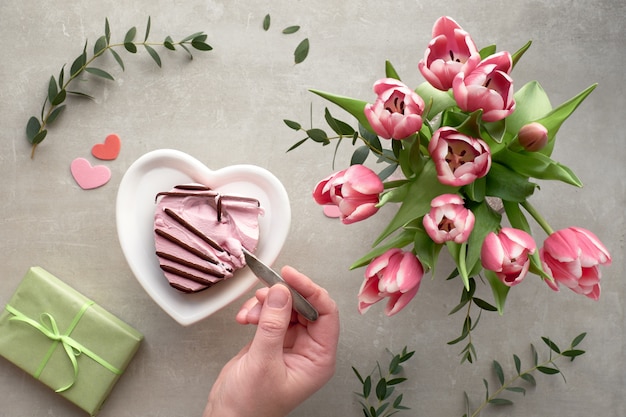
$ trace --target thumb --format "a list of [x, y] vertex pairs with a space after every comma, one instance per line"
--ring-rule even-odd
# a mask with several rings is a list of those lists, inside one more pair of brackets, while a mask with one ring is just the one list
[[283, 347], [285, 335], [289, 326], [292, 313], [292, 299], [291, 294], [288, 288], [280, 283], [270, 288], [262, 308], [255, 336], [250, 347], [249, 354], [258, 358], [261, 362], [266, 362], [277, 357], [282, 357]]

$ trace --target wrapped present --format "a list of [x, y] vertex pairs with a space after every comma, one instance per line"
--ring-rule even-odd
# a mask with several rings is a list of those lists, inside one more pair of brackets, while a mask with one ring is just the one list
[[133, 357], [143, 338], [142, 334], [40, 267], [33, 267], [27, 273], [0, 315], [0, 355], [24, 370], [90, 414], [97, 414], [113, 387]]

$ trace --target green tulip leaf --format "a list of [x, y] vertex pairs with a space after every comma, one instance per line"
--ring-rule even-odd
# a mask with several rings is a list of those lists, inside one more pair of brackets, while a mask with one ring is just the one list
[[504, 149], [493, 156], [496, 161], [500, 162], [521, 175], [526, 177], [530, 177], [545, 180], [558, 180], [571, 185], [579, 187], [583, 185], [580, 179], [574, 173], [571, 169], [557, 162], [540, 152], [528, 152], [522, 151], [518, 152], [514, 152], [508, 149]]
[[544, 117], [536, 121], [545, 126], [548, 131], [548, 143], [546, 147], [539, 152], [549, 156], [552, 152], [555, 144], [555, 137], [562, 124], [578, 107], [591, 92], [596, 88], [597, 84], [593, 84], [574, 97], [554, 109]]
[[495, 304], [497, 308], [500, 315], [502, 315], [504, 311], [504, 307], [507, 296], [510, 288], [500, 281], [500, 280], [494, 272], [489, 270], [485, 270], [485, 275], [491, 287], [494, 298]]
[[442, 245], [435, 243], [426, 232], [421, 224], [418, 225], [420, 226], [415, 229], [414, 244], [414, 249], [418, 258], [421, 262], [425, 270], [434, 270]]
[[518, 90], [514, 96], [516, 104], [515, 110], [510, 116], [506, 118], [506, 131], [512, 136], [516, 136], [521, 127], [544, 116], [549, 113], [552, 109], [548, 96], [540, 84], [536, 80], [528, 83]]
[[523, 55], [530, 47], [532, 43], [532, 41], [528, 41], [528, 42], [512, 55], [512, 59], [513, 69], [519, 61]]
[[385, 60], [385, 73], [387, 78], [392, 78], [400, 81], [401, 80], [397, 72], [391, 62], [387, 60], [386, 62]]
[[453, 107], [456, 107], [456, 102], [453, 97], [451, 91], [442, 91], [437, 89], [427, 82], [424, 82], [417, 87], [415, 91], [424, 101], [426, 104], [431, 103], [430, 109], [426, 117], [430, 120], [445, 109]]
[[378, 246], [362, 257], [353, 263], [350, 267], [351, 270], [367, 265], [375, 258], [381, 255], [391, 248], [402, 248], [408, 245], [414, 241], [414, 231], [405, 230], [391, 238], [383, 245]]
[[311, 92], [337, 105], [355, 117], [361, 125], [371, 132], [373, 131], [364, 113], [364, 109], [367, 103], [367, 102], [360, 100], [325, 92], [318, 90], [312, 89]]
[[439, 195], [449, 193], [455, 194], [459, 188], [441, 184], [438, 179], [433, 160], [429, 160], [424, 166], [424, 168], [416, 178], [408, 183], [408, 188], [406, 197], [393, 218], [385, 229], [375, 241], [374, 245], [377, 245], [397, 230], [410, 222], [423, 216], [430, 211], [430, 204], [431, 200]]
[[482, 268], [480, 260], [480, 256], [483, 242], [486, 236], [491, 232], [497, 231], [500, 226], [502, 216], [491, 208], [487, 202], [484, 201], [479, 204], [470, 204], [469, 207], [475, 217], [475, 224], [467, 242], [468, 247], [465, 261], [469, 276], [474, 276], [479, 274]]
[[486, 177], [486, 195], [500, 198], [504, 200], [512, 201], [521, 203], [534, 193], [537, 185], [528, 181], [527, 177], [519, 173], [496, 161], [492, 161], [491, 167]]

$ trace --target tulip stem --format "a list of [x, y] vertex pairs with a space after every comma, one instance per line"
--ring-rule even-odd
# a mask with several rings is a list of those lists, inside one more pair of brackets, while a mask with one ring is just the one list
[[534, 219], [542, 228], [549, 236], [555, 232], [552, 228], [543, 217], [527, 200], [521, 203], [524, 208]]

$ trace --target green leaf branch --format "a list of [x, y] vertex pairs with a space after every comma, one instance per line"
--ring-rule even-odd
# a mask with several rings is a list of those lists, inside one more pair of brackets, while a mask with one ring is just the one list
[[301, 123], [291, 120], [286, 119], [282, 121], [290, 128], [296, 131], [301, 131], [305, 133], [305, 137], [290, 147], [287, 152], [294, 150], [304, 143], [309, 140], [319, 143], [325, 146], [336, 140], [335, 153], [333, 160], [333, 168], [338, 149], [344, 139], [350, 140], [353, 147], [358, 141], [362, 141], [362, 145], [357, 147], [351, 158], [350, 165], [361, 164], [372, 154], [377, 158], [377, 162], [384, 162], [389, 165], [379, 173], [379, 177], [383, 180], [393, 173], [399, 165], [398, 153], [387, 149], [384, 149], [378, 136], [369, 131], [366, 127], [359, 123], [357, 130], [349, 124], [334, 117], [326, 107], [325, 109], [325, 120], [328, 125], [335, 135], [330, 134], [324, 129], [312, 127], [308, 129], [303, 127]]
[[66, 100], [69, 95], [93, 99], [90, 95], [80, 91], [70, 89], [72, 82], [86, 73], [108, 80], [115, 80], [110, 72], [93, 65], [96, 60], [108, 53], [114, 58], [123, 71], [126, 69], [121, 55], [114, 49], [123, 49], [132, 54], [138, 53], [139, 48], [144, 48], [157, 65], [161, 68], [162, 64], [161, 58], [155, 47], [162, 47], [171, 51], [176, 51], [179, 47], [188, 54], [189, 58], [193, 59], [192, 50], [209, 51], [213, 48], [206, 43], [207, 35], [202, 32], [197, 32], [178, 41], [174, 41], [171, 36], [167, 36], [162, 42], [149, 42], [151, 27], [151, 18], [148, 19], [143, 40], [137, 40], [137, 28], [133, 27], [126, 32], [123, 42], [111, 43], [111, 32], [108, 19], [105, 19], [104, 35], [100, 36], [94, 44], [92, 50], [88, 50], [88, 41], [86, 41], [81, 54], [72, 63], [68, 72], [64, 64], [57, 77], [51, 76], [48, 85], [48, 91], [41, 110], [40, 116], [32, 116], [29, 120], [26, 127], [26, 136], [32, 146], [31, 153], [33, 159], [37, 147], [47, 136], [49, 127], [66, 111]]
[[[497, 360], [493, 360], [491, 366], [493, 374], [497, 381], [497, 389], [491, 391], [487, 378], [482, 380], [485, 390], [485, 397], [476, 408], [472, 409], [472, 405], [467, 391], [463, 392], [465, 411], [462, 417], [478, 417], [487, 406], [510, 406], [515, 404], [506, 394], [510, 393], [526, 395], [528, 385], [537, 386], [537, 380], [534, 375], [536, 372], [548, 375], [560, 375], [566, 380], [556, 361], [568, 359], [572, 361], [586, 352], [578, 347], [585, 337], [587, 333], [581, 333], [572, 340], [567, 349], [562, 349], [551, 339], [547, 337], [540, 338], [548, 348], [547, 358], [541, 361], [536, 347], [531, 343], [531, 364], [527, 369], [522, 369], [522, 361], [517, 354], [513, 354], [513, 359], [515, 370], [507, 380], [504, 368]], [[362, 389], [354, 394], [359, 398], [364, 417], [388, 417], [411, 408], [402, 405], [403, 395], [394, 389], [409, 379], [399, 376], [403, 370], [401, 364], [409, 360], [415, 354], [405, 346], [400, 354], [393, 354], [388, 366], [384, 369], [378, 361], [373, 371], [365, 377], [353, 366], [352, 370], [358, 379]]]
[[519, 383], [525, 383], [535, 387], [537, 383], [533, 373], [538, 372], [547, 375], [561, 375], [565, 382], [565, 378], [556, 363], [557, 360], [566, 359], [572, 361], [577, 357], [583, 355], [585, 351], [577, 348], [585, 337], [587, 333], [581, 333], [573, 339], [568, 348], [563, 350], [551, 339], [546, 337], [542, 337], [542, 341], [549, 347], [549, 353], [547, 359], [540, 362], [537, 350], [533, 344], [530, 345], [532, 357], [532, 366], [522, 371], [522, 362], [519, 356], [514, 354], [513, 359], [515, 367], [515, 373], [507, 381], [502, 365], [496, 360], [492, 360], [492, 369], [497, 379], [498, 387], [495, 391], [490, 392], [489, 384], [486, 379], [482, 379], [485, 389], [485, 398], [472, 412], [468, 394], [464, 392], [465, 405], [466, 411], [463, 417], [477, 417], [484, 408], [490, 405], [499, 406], [509, 406], [515, 403], [503, 395], [508, 392], [525, 395], [527, 389]]
[[354, 393], [360, 398], [359, 402], [365, 417], [388, 417], [402, 410], [410, 409], [402, 404], [403, 394], [399, 394], [395, 395], [395, 388], [407, 380], [407, 378], [400, 376], [403, 370], [402, 363], [406, 362], [414, 355], [414, 351], [409, 352], [405, 346], [400, 354], [392, 354], [392, 358], [384, 371], [378, 361], [374, 370], [368, 375], [363, 377], [359, 371], [353, 366], [352, 369], [359, 381], [362, 387], [360, 392]]

